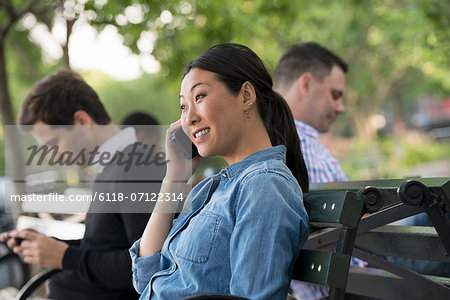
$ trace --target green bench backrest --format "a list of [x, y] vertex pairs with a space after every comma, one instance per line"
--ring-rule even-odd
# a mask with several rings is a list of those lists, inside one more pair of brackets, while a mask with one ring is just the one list
[[302, 250], [301, 254], [294, 267], [293, 278], [302, 281], [337, 288], [345, 288], [346, 285], [350, 259], [349, 255], [334, 253], [326, 251], [310, 250]]
[[306, 193], [304, 197], [304, 204], [309, 216], [309, 222], [311, 226], [323, 228], [328, 227], [356, 227], [359, 222], [364, 202], [362, 197], [353, 192], [341, 191], [330, 191], [322, 192], [319, 191]]
[[[304, 204], [309, 216], [309, 222], [312, 229], [335, 227], [340, 227], [355, 228], [360, 220], [364, 203], [363, 197], [353, 192], [343, 191], [315, 191], [304, 194]], [[349, 255], [317, 250], [302, 250], [295, 264], [293, 275], [293, 279], [336, 288], [345, 288], [348, 273], [350, 257]]]
[[[385, 179], [383, 180], [353, 181], [345, 182], [314, 183], [310, 184], [310, 191], [336, 191], [340, 190], [345, 191], [352, 191], [356, 192], [369, 186], [377, 188], [381, 191], [384, 205], [382, 206], [388, 206], [400, 201], [397, 194], [397, 188], [408, 179]], [[447, 212], [450, 212], [450, 177], [435, 177], [433, 178], [407, 178], [410, 180], [415, 180], [424, 184], [434, 193], [441, 197], [446, 204]]]

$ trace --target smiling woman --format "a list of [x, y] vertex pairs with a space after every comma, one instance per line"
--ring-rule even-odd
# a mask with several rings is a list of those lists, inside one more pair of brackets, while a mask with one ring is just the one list
[[[177, 299], [200, 294], [228, 294], [257, 299], [286, 299], [294, 262], [308, 235], [308, 218], [302, 202], [302, 190], [307, 192], [308, 178], [292, 116], [283, 98], [272, 90], [272, 80], [260, 58], [247, 47], [236, 44], [222, 44], [210, 48], [186, 67], [180, 93], [181, 119], [171, 125], [167, 133], [166, 153], [169, 163], [161, 192], [173, 192], [184, 188], [182, 182], [188, 181], [190, 172], [197, 166], [203, 157], [217, 155], [222, 156], [230, 166], [196, 185], [188, 197], [192, 200], [192, 210], [181, 214], [174, 222], [172, 213], [153, 212], [141, 239], [135, 242], [130, 251], [133, 262], [133, 282], [142, 299]], [[194, 157], [188, 171], [184, 159], [170, 140], [170, 135], [181, 127], [197, 147], [201, 156]]]
[[[181, 121], [184, 131], [190, 134], [200, 153], [204, 157], [218, 155], [222, 156], [230, 165], [243, 159], [253, 153], [271, 147], [270, 139], [261, 119], [256, 111], [256, 95], [253, 86], [248, 82], [244, 83], [240, 92], [235, 95], [228, 90], [224, 83], [220, 82], [212, 72], [197, 68], [193, 68], [185, 77], [182, 84], [181, 103], [182, 112]], [[251, 123], [247, 118], [247, 113], [250, 118], [255, 118]]]

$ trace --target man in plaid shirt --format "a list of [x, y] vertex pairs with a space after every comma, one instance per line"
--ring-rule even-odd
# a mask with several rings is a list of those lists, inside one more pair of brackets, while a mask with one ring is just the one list
[[[345, 89], [345, 75], [348, 69], [348, 65], [333, 53], [316, 43], [309, 42], [294, 45], [286, 51], [276, 67], [274, 74], [275, 88], [285, 99], [292, 111], [300, 141], [302, 151], [308, 170], [310, 183], [342, 181], [347, 181], [348, 177], [342, 170], [338, 160], [334, 158], [326, 147], [318, 142], [319, 134], [327, 132], [338, 115], [344, 112], [343, 96]], [[328, 289], [314, 285], [293, 281], [290, 286], [296, 299], [322, 299], [328, 295]], [[352, 258], [352, 265], [365, 266], [365, 262]]]
[[349, 179], [342, 170], [339, 163], [330, 153], [327, 148], [318, 142], [319, 134], [327, 132], [338, 115], [344, 112], [343, 96], [345, 89], [345, 75], [348, 69], [348, 65], [338, 57], [318, 44], [309, 42], [294, 45], [286, 51], [277, 66], [274, 74], [275, 88], [284, 97], [292, 111], [301, 143], [303, 155], [308, 168], [310, 183], [321, 182], [345, 181]]

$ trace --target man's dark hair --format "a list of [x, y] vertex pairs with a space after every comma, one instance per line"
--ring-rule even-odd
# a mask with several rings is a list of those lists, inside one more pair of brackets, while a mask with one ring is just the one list
[[137, 132], [143, 132], [149, 137], [161, 134], [158, 126], [145, 126], [148, 125], [160, 125], [158, 121], [154, 117], [147, 113], [139, 112], [135, 112], [126, 116], [122, 122], [122, 128], [130, 127], [134, 127]]
[[154, 117], [147, 113], [139, 112], [135, 112], [126, 116], [122, 122], [122, 128], [128, 127], [131, 125], [159, 125], [159, 123]]
[[348, 65], [339, 57], [318, 44], [313, 42], [306, 42], [293, 45], [284, 53], [277, 66], [274, 73], [274, 84], [280, 91], [288, 87], [304, 73], [308, 72], [312, 74], [316, 80], [321, 81], [328, 75], [335, 64], [346, 74], [348, 70]]
[[18, 119], [19, 125], [34, 125], [38, 120], [50, 125], [73, 125], [74, 117], [74, 113], [79, 110], [85, 111], [97, 124], [102, 125], [112, 122], [109, 116], [95, 91], [85, 82], [79, 74], [71, 71], [58, 71], [51, 74], [35, 84], [22, 103]]

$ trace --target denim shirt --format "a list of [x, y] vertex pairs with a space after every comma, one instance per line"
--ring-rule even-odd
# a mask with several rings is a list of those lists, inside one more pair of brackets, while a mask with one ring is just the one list
[[303, 195], [300, 187], [285, 163], [286, 150], [285, 146], [276, 146], [253, 154], [241, 161], [229, 166], [217, 174], [205, 179], [191, 190], [192, 204], [192, 211], [180, 215], [174, 222], [171, 230], [160, 252], [147, 257], [138, 257], [139, 240], [135, 242], [130, 251], [132, 260], [133, 284], [143, 299], [178, 299], [189, 296], [204, 294], [230, 294], [255, 299], [286, 299], [294, 262], [309, 234], [308, 217], [303, 204]]

